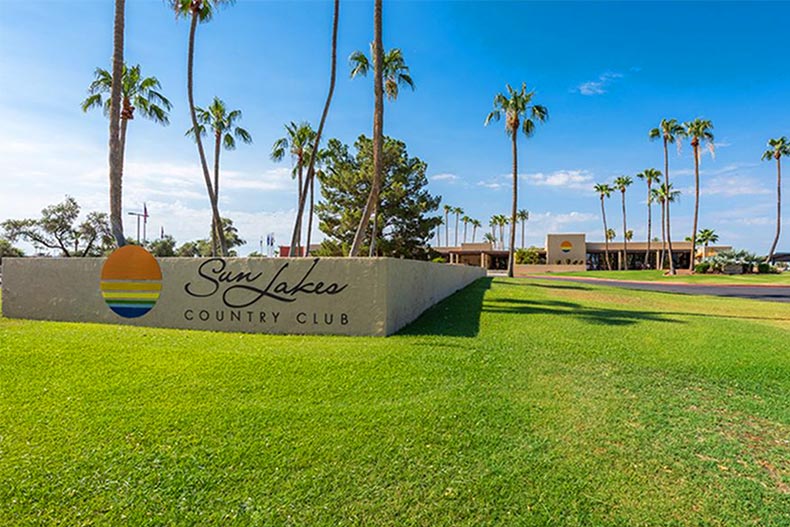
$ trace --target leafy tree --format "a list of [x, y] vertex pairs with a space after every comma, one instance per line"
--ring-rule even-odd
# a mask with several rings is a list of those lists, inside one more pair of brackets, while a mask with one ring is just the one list
[[[652, 185], [660, 181], [661, 173], [659, 170], [653, 168], [649, 168], [637, 174], [637, 178], [644, 180], [647, 186], [647, 207], [648, 211], [647, 232], [647, 244], [645, 258], [645, 263], [646, 267], [650, 267], [651, 238], [652, 228]], [[656, 267], [658, 267], [658, 262], [656, 262]]]
[[24, 252], [20, 249], [12, 245], [12, 244], [9, 240], [0, 237], [0, 264], [2, 261], [3, 257], [24, 257]]
[[611, 265], [609, 253], [609, 234], [610, 230], [607, 225], [604, 200], [610, 197], [612, 193], [615, 189], [607, 184], [596, 184], [594, 187], [594, 191], [598, 194], [600, 199], [602, 216], [605, 239], [605, 255], [607, 270], [611, 270]]
[[176, 241], [171, 235], [166, 235], [159, 239], [151, 241], [147, 244], [146, 249], [153, 255], [157, 257], [171, 257], [176, 256]]
[[712, 132], [713, 126], [711, 121], [698, 118], [692, 121], [684, 123], [684, 135], [691, 139], [690, 144], [692, 145], [695, 167], [695, 198], [694, 215], [691, 239], [690, 270], [694, 270], [696, 250], [696, 236], [698, 225], [700, 188], [699, 169], [701, 158], [701, 153], [700, 149], [701, 143], [706, 143], [712, 156], [714, 152], [714, 137]]
[[768, 142], [769, 149], [762, 154], [762, 159], [767, 161], [773, 159], [776, 161], [777, 175], [777, 218], [775, 235], [774, 240], [767, 256], [766, 261], [770, 263], [773, 258], [780, 237], [781, 227], [781, 158], [790, 155], [790, 143], [787, 138], [783, 136], [777, 139], [770, 139]]
[[[201, 256], [201, 242], [205, 242], [205, 240], [199, 240], [197, 241], [189, 241], [184, 243], [177, 248], [175, 252], [177, 257], [196, 257]], [[207, 246], [209, 255], [210, 255], [211, 246]]]
[[[206, 110], [199, 107], [195, 109], [199, 126], [188, 129], [186, 135], [196, 138], [195, 130], [198, 130], [201, 136], [205, 136], [210, 129], [214, 139], [214, 169], [213, 196], [216, 201], [219, 197], [219, 172], [221, 147], [228, 151], [236, 150], [236, 139], [247, 144], [252, 143], [252, 138], [248, 131], [235, 124], [243, 117], [240, 110], [228, 111], [226, 104], [216, 96]], [[212, 254], [216, 256], [218, 242], [216, 222], [212, 221]]]
[[516, 253], [516, 264], [540, 264], [540, 256], [539, 249], [533, 246], [527, 248], [523, 248], [519, 249]]
[[[622, 202], [623, 232], [627, 232], [626, 211], [626, 201], [625, 196], [627, 188], [634, 182], [630, 176], [619, 176], [614, 181], [614, 186], [621, 192]], [[627, 237], [624, 240], [624, 258], [623, 267], [627, 270], [628, 268]]]
[[[440, 198], [432, 196], [427, 192], [426, 163], [417, 158], [409, 157], [404, 143], [390, 138], [385, 138], [383, 161], [383, 181], [377, 239], [378, 254], [385, 256], [425, 259], [428, 255], [426, 248], [433, 229], [439, 225], [441, 217], [432, 215], [438, 210]], [[324, 173], [319, 175], [323, 200], [316, 207], [320, 228], [329, 238], [322, 244], [321, 255], [345, 255], [354, 240], [362, 209], [369, 194], [372, 183], [371, 173], [373, 169], [373, 141], [363, 135], [359, 137], [354, 146], [355, 154], [337, 139], [332, 139], [328, 142]], [[368, 238], [362, 242], [368, 247], [371, 242]]]
[[512, 142], [513, 190], [510, 222], [512, 227], [510, 233], [508, 264], [508, 277], [513, 277], [513, 266], [515, 247], [515, 227], [517, 220], [518, 188], [518, 170], [517, 137], [520, 128], [526, 137], [531, 137], [534, 133], [536, 124], [545, 122], [548, 118], [548, 110], [544, 106], [533, 104], [534, 91], [527, 92], [526, 86], [524, 82], [519, 92], [513, 89], [510, 85], [506, 85], [507, 95], [500, 93], [495, 96], [493, 103], [494, 108], [488, 115], [485, 121], [485, 126], [494, 121], [499, 121], [501, 117], [505, 116], [505, 130]]
[[22, 239], [38, 248], [57, 250], [64, 257], [76, 257], [99, 256], [110, 250], [113, 244], [113, 237], [106, 213], [91, 212], [80, 222], [80, 207], [74, 198], [67, 196], [63, 202], [46, 207], [41, 212], [41, 217], [37, 219], [6, 220], [2, 225], [7, 239], [12, 242]]
[[[662, 119], [658, 127], [650, 130], [648, 135], [651, 140], [662, 139], [664, 154], [664, 184], [667, 188], [671, 188], [669, 174], [668, 145], [677, 142], [679, 149], [681, 144], [677, 140], [685, 137], [685, 130], [683, 126], [678, 123], [676, 119]], [[664, 221], [665, 237], [668, 248], [670, 272], [672, 275], [676, 274], [674, 265], [672, 244], [671, 239], [670, 200], [664, 200], [662, 208]]]
[[[194, 103], [194, 59], [195, 37], [198, 24], [210, 21], [219, 6], [233, 4], [235, 0], [168, 0], [170, 5], [175, 11], [177, 17], [190, 17], [190, 27], [188, 41], [187, 76], [187, 92], [192, 128], [199, 129], [199, 123], [197, 118], [196, 107]], [[202, 139], [198, 133], [195, 138], [205, 183], [212, 211], [213, 225], [221, 224], [220, 212], [213, 187], [204, 149]], [[221, 255], [227, 255], [227, 248], [222, 229], [218, 233]]]

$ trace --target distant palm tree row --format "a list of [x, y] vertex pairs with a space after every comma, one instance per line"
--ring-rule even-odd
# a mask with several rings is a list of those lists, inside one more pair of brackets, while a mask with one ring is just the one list
[[[483, 226], [479, 220], [467, 216], [462, 208], [444, 204], [444, 218], [442, 222], [445, 232], [444, 247], [459, 246], [459, 239], [460, 223], [463, 223], [463, 234], [461, 238], [462, 243], [467, 243], [468, 226], [472, 226], [471, 242], [476, 243], [477, 230]], [[511, 220], [507, 215], [501, 214], [492, 215], [489, 221], [491, 232], [483, 234], [483, 240], [503, 249], [506, 238], [505, 233], [505, 227], [511, 225]], [[522, 209], [517, 211], [517, 220], [521, 225], [521, 248], [525, 247], [525, 233], [526, 223], [529, 219], [529, 211]], [[450, 241], [450, 231], [449, 226], [451, 221], [450, 214], [455, 215], [454, 237], [452, 245]], [[437, 229], [437, 240], [441, 246], [441, 224]], [[500, 232], [497, 237], [497, 228]]]
[[[679, 151], [682, 139], [688, 139], [693, 151], [694, 165], [694, 214], [691, 234], [687, 239], [691, 244], [689, 268], [694, 270], [696, 250], [699, 242], [707, 248], [708, 243], [716, 242], [711, 237], [711, 233], [718, 239], [713, 231], [707, 230], [699, 231], [700, 199], [700, 169], [702, 146], [706, 147], [713, 156], [715, 152], [712, 121], [698, 118], [681, 124], [676, 119], [662, 119], [659, 126], [649, 131], [648, 136], [651, 140], [658, 139], [662, 140], [664, 159], [663, 183], [657, 189], [652, 186], [660, 181], [663, 172], [649, 167], [635, 176], [644, 181], [647, 187], [647, 205], [648, 213], [645, 261], [646, 267], [664, 268], [667, 264], [672, 275], [676, 273], [672, 245], [670, 204], [676, 202], [680, 195], [680, 191], [674, 190], [669, 177], [669, 162], [668, 145], [677, 143]], [[616, 190], [621, 191], [623, 232], [627, 232], [626, 190], [634, 182], [630, 176], [621, 176], [614, 179], [613, 185], [605, 184], [596, 184], [593, 190], [600, 197], [602, 219], [605, 238], [605, 262], [607, 269], [611, 269], [608, 243], [611, 238], [607, 223], [604, 202]], [[776, 160], [777, 172], [777, 219], [775, 236], [766, 261], [772, 261], [781, 231], [781, 158], [790, 155], [790, 144], [786, 137], [768, 140], [769, 149], [763, 153], [762, 160]], [[654, 203], [661, 205], [662, 219], [662, 248], [658, 261], [651, 265], [652, 214], [650, 206]], [[628, 268], [627, 237], [624, 241], [623, 252], [624, 257], [620, 264], [620, 268]]]

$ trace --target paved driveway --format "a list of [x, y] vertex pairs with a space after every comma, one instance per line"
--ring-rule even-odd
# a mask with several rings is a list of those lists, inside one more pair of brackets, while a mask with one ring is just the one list
[[624, 288], [673, 293], [700, 295], [709, 295], [751, 299], [780, 302], [790, 302], [790, 286], [760, 286], [738, 285], [676, 284], [645, 282], [631, 282], [615, 280], [593, 279], [574, 277], [549, 277], [541, 276], [531, 278], [543, 280], [558, 281], [569, 281]]

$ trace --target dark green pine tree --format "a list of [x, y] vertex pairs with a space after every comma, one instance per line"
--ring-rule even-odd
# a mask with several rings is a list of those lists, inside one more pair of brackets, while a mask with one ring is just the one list
[[[406, 146], [403, 142], [385, 137], [384, 146], [381, 203], [378, 216], [376, 251], [378, 256], [401, 257], [427, 260], [428, 253], [427, 247], [433, 231], [442, 221], [437, 213], [441, 197], [430, 195], [427, 190], [426, 163], [415, 157], [409, 157]], [[324, 168], [318, 175], [321, 186], [322, 200], [316, 207], [321, 229], [328, 237], [318, 254], [326, 256], [340, 256], [348, 254], [371, 186], [373, 166], [371, 138], [361, 135], [354, 144], [354, 153], [337, 139], [331, 139], [327, 144]], [[366, 248], [370, 246], [370, 233], [363, 243]]]

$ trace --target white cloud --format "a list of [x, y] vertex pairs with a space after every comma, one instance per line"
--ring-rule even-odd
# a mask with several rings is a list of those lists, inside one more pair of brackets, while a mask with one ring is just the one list
[[450, 173], [441, 173], [429, 177], [429, 181], [440, 181], [453, 182], [457, 181], [461, 179], [458, 175]]
[[586, 170], [560, 170], [549, 173], [533, 173], [520, 176], [530, 184], [536, 186], [543, 186], [579, 190], [591, 190], [594, 184], [594, 178], [592, 173]]
[[611, 72], [603, 72], [596, 80], [584, 82], [576, 87], [573, 91], [576, 91], [582, 95], [591, 96], [604, 94], [607, 92], [608, 88], [614, 81], [623, 77], [623, 73]]

